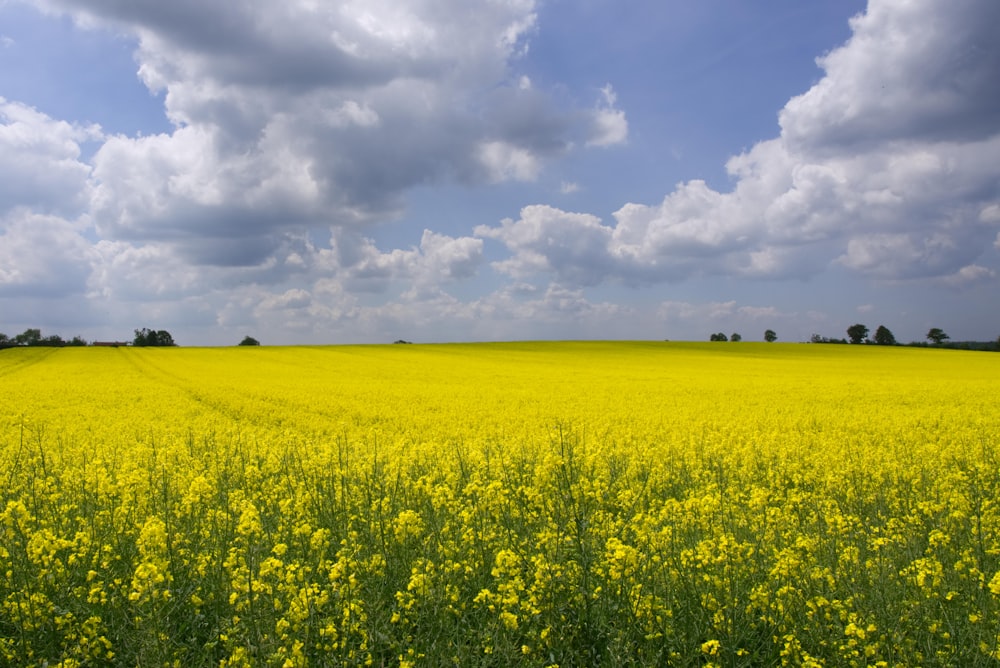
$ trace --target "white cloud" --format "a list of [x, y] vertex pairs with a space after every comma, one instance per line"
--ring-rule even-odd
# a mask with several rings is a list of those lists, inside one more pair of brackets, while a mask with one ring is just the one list
[[942, 278], [942, 282], [947, 286], [956, 288], [979, 283], [990, 282], [996, 278], [997, 272], [992, 269], [978, 265], [972, 264], [961, 268], [956, 272]]
[[38, 213], [53, 213], [75, 216], [83, 212], [89, 186], [90, 167], [80, 159], [82, 142], [99, 140], [102, 136], [97, 126], [80, 127], [63, 121], [55, 120], [33, 108], [0, 97], [0, 214], [16, 207], [30, 207]]
[[791, 100], [780, 115], [783, 135], [791, 146], [838, 151], [865, 150], [895, 140], [928, 142], [977, 140], [997, 132], [1000, 115], [1000, 92], [995, 85], [1000, 59], [994, 27], [1000, 22], [1000, 6], [989, 0], [960, 0], [945, 5], [931, 0], [870, 0], [867, 11], [851, 20], [852, 38], [845, 44], [817, 60], [827, 75], [807, 92]]
[[483, 241], [469, 237], [454, 238], [424, 229], [419, 247], [408, 250], [396, 249], [386, 252], [379, 251], [372, 240], [341, 232], [336, 235], [335, 242], [339, 258], [339, 277], [363, 290], [361, 283], [369, 283], [369, 289], [380, 289], [390, 282], [404, 282], [421, 289], [426, 289], [474, 275], [481, 261]]
[[489, 141], [481, 144], [478, 149], [478, 157], [488, 174], [491, 181], [496, 182], [510, 180], [531, 181], [537, 178], [540, 168], [539, 160], [527, 149], [502, 141]]
[[[838, 265], [874, 279], [901, 280], [951, 276], [969, 266], [997, 263], [996, 255], [984, 255], [996, 237], [1000, 143], [1000, 44], [991, 33], [1000, 20], [1000, 4], [987, 0], [967, 0], [946, 6], [932, 0], [872, 0], [868, 12], [852, 20], [854, 35], [845, 45], [818, 60], [826, 75], [806, 93], [790, 100], [780, 115], [782, 134], [732, 158], [726, 166], [735, 184], [730, 192], [718, 192], [699, 179], [680, 184], [657, 205], [627, 204], [614, 213], [615, 223], [608, 226], [592, 216], [539, 207], [524, 208], [521, 220], [476, 230], [479, 236], [500, 240], [513, 255], [495, 266], [520, 279], [541, 271], [580, 286], [608, 280], [631, 282], [673, 281], [709, 275], [773, 278], [808, 277]], [[606, 105], [613, 108], [613, 91], [605, 89]]]
[[600, 146], [609, 146], [624, 143], [628, 136], [628, 124], [625, 112], [615, 107], [617, 96], [609, 83], [602, 90], [602, 101], [593, 112], [593, 128], [590, 136], [587, 141], [587, 145]]
[[494, 268], [513, 277], [522, 277], [541, 272], [553, 272], [559, 280], [576, 285], [593, 285], [599, 283], [609, 271], [607, 248], [611, 232], [598, 218], [589, 214], [567, 213], [551, 206], [535, 205], [523, 208], [519, 221], [504, 219], [498, 229], [479, 225], [474, 231], [477, 236], [499, 240], [515, 254], [511, 259], [493, 263]]
[[93, 255], [91, 244], [80, 235], [78, 225], [56, 216], [38, 214], [19, 208], [0, 216], [0, 297], [55, 297], [65, 295], [81, 295], [85, 292]]
[[[220, 266], [253, 266], [277, 250], [286, 236], [328, 226], [355, 228], [399, 216], [407, 189], [443, 181], [488, 182], [536, 180], [548, 161], [569, 151], [576, 136], [592, 133], [590, 115], [560, 106], [556, 99], [513, 70], [538, 26], [534, 0], [510, 0], [473, 6], [457, 0], [349, 1], [328, 6], [301, 0], [216, 5], [180, 0], [167, 7], [151, 0], [111, 4], [94, 0], [39, 0], [50, 11], [68, 14], [84, 27], [109, 27], [137, 39], [138, 74], [150, 90], [163, 92], [167, 117], [177, 126], [172, 132], [147, 137], [110, 137], [93, 158], [93, 222], [107, 239], [169, 243], [190, 262]], [[615, 141], [621, 124], [610, 87], [599, 111], [607, 116], [602, 143]]]

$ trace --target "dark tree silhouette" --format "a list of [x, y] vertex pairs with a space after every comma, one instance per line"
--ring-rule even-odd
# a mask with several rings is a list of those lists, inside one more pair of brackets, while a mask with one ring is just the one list
[[156, 346], [164, 347], [176, 345], [170, 333], [164, 330], [153, 330], [146, 328], [134, 330], [135, 334], [133, 342], [133, 346], [139, 347]]
[[875, 343], [878, 345], [896, 345], [896, 339], [890, 330], [881, 324], [877, 329], [874, 336]]
[[775, 331], [770, 329], [767, 329], [764, 334], [764, 340], [769, 343], [776, 341], [778, 337]]
[[934, 327], [930, 329], [926, 335], [926, 338], [934, 343], [934, 344], [939, 345], [950, 338], [942, 329]]
[[14, 337], [13, 342], [17, 345], [29, 346], [38, 345], [42, 339], [40, 329], [34, 328], [29, 328]]
[[261, 346], [260, 342], [256, 339], [250, 336], [245, 336], [243, 340], [237, 345], [242, 346]]
[[864, 342], [870, 330], [864, 325], [859, 323], [851, 326], [847, 329], [847, 333], [852, 344], [859, 344]]

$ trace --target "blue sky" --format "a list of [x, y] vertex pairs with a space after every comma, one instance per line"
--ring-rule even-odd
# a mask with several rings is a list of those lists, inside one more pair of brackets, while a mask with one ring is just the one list
[[786, 342], [841, 335], [854, 322], [888, 326], [901, 341], [922, 340], [930, 327], [941, 327], [955, 339], [994, 339], [1000, 332], [996, 296], [1000, 263], [1000, 49], [993, 34], [1000, 12], [994, 0], [685, 2], [597, 0], [384, 0], [205, 3], [193, 1], [0, 0], [0, 331], [12, 336], [28, 327], [91, 339], [129, 339], [134, 328], [168, 329], [181, 345], [229, 345], [249, 334], [272, 344], [568, 338], [706, 339], [719, 331], [758, 341], [771, 328]]

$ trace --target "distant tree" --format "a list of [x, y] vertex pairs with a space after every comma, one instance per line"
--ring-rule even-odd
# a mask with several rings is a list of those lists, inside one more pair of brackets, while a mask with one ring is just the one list
[[260, 342], [256, 339], [250, 336], [245, 336], [242, 341], [237, 345], [242, 346], [261, 346]]
[[140, 347], [152, 346], [167, 347], [176, 345], [170, 333], [164, 330], [153, 330], [146, 328], [134, 330], [135, 336], [133, 340], [133, 346]]
[[12, 343], [11, 339], [4, 333], [0, 332], [0, 346], [11, 345]]
[[890, 330], [881, 324], [877, 329], [874, 336], [875, 343], [878, 345], [896, 345], [896, 339]]
[[158, 330], [156, 333], [156, 345], [161, 346], [175, 346], [177, 345], [174, 340], [170, 333], [164, 330]]
[[57, 335], [50, 335], [40, 339], [36, 345], [43, 346], [56, 347], [60, 347], [66, 345], [66, 343], [61, 336]]
[[35, 329], [29, 328], [14, 337], [14, 344], [22, 346], [31, 346], [38, 345], [42, 338], [40, 329], [34, 328]]
[[735, 342], [739, 342], [742, 340], [742, 336], [738, 333], [734, 332], [730, 337], [730, 341]]
[[767, 329], [764, 334], [764, 340], [769, 343], [776, 341], [778, 337], [775, 331], [770, 329]]
[[728, 336], [723, 333], [715, 333], [710, 336], [710, 341], [721, 341], [723, 342], [728, 341]]
[[154, 345], [153, 341], [155, 340], [155, 332], [145, 328], [134, 330], [135, 334], [133, 341], [133, 346], [142, 347]]
[[926, 338], [935, 344], [940, 345], [946, 340], [950, 338], [942, 329], [934, 327], [930, 329], [926, 335]]
[[87, 346], [88, 342], [80, 336], [78, 335], [72, 338], [68, 343], [68, 345], [73, 346]]
[[856, 324], [851, 326], [847, 329], [847, 333], [852, 344], [859, 344], [864, 342], [868, 335], [869, 330], [864, 324]]
[[412, 342], [403, 339], [399, 339], [394, 341], [394, 344], [411, 344]]

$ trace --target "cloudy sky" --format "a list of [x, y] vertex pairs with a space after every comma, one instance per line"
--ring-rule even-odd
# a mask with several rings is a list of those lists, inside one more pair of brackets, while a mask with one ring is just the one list
[[249, 334], [271, 344], [567, 338], [706, 339], [719, 331], [758, 341], [769, 327], [785, 342], [840, 335], [854, 322], [888, 326], [900, 341], [922, 340], [929, 327], [941, 327], [955, 339], [995, 339], [1000, 330], [1000, 2], [993, 0], [700, 0], [249, 0], [237, 3], [170, 0], [0, 0], [0, 331], [12, 336], [30, 326], [67, 337], [131, 339], [134, 328], [168, 329], [180, 345], [229, 345]]

